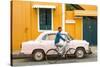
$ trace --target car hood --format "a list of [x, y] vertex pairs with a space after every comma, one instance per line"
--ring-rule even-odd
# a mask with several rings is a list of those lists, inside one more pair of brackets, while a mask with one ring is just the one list
[[71, 40], [70, 43], [75, 44], [88, 44], [90, 43], [85, 40]]

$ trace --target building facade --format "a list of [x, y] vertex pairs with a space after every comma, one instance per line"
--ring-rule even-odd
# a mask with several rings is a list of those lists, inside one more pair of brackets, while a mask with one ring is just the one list
[[81, 5], [60, 3], [44, 2], [25, 1], [11, 1], [11, 35], [12, 51], [19, 51], [21, 48], [21, 44], [23, 41], [34, 40], [39, 36], [39, 34], [45, 31], [57, 31], [57, 29], [60, 25], [62, 27], [63, 31], [67, 32], [75, 39], [83, 39], [88, 41], [92, 44], [97, 44], [96, 40], [97, 38], [97, 34], [93, 32], [97, 32], [97, 15], [96, 10], [97, 12], [97, 7], [94, 5]]

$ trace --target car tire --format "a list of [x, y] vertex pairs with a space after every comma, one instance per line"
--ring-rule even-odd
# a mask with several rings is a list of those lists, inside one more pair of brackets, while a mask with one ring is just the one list
[[32, 57], [35, 61], [39, 61], [43, 60], [45, 55], [43, 50], [35, 50], [34, 52], [33, 50]]
[[76, 58], [80, 59], [84, 58], [85, 54], [85, 49], [83, 48], [77, 48], [75, 52], [75, 54]]

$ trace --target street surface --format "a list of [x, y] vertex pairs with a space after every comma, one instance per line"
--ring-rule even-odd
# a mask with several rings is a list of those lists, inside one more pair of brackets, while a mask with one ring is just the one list
[[[95, 47], [91, 47], [92, 49], [93, 54], [89, 55], [82, 59], [78, 59], [71, 57], [73, 58], [62, 59], [56, 62], [57, 64], [64, 63], [74, 63], [87, 62], [96, 62], [97, 60], [97, 48]], [[24, 58], [20, 59], [13, 59], [13, 65], [16, 66], [22, 66], [35, 65], [39, 65], [50, 64], [45, 60], [37, 62], [32, 60], [32, 59], [27, 58]]]

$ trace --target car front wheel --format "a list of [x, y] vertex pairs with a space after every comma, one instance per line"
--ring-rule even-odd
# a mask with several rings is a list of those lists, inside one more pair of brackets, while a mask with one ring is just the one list
[[32, 58], [36, 61], [40, 61], [44, 59], [44, 54], [43, 50], [35, 50], [32, 54]]
[[77, 59], [78, 58], [80, 59], [83, 58], [85, 55], [85, 50], [83, 48], [80, 48], [76, 49], [75, 55]]

